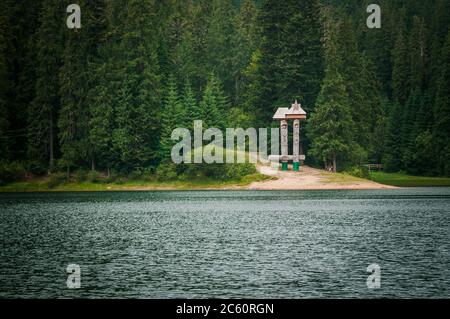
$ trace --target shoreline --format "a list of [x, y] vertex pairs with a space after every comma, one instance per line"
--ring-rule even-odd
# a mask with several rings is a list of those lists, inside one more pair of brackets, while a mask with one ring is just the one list
[[299, 173], [295, 173], [291, 171], [279, 171], [276, 167], [264, 166], [258, 166], [259, 173], [269, 176], [278, 177], [275, 179], [251, 183], [248, 187], [253, 190], [365, 190], [388, 189], [398, 189], [398, 187], [379, 183], [366, 179], [356, 177], [343, 173], [332, 173], [322, 170], [305, 166], [301, 167]]
[[331, 173], [324, 170], [304, 166], [300, 167], [300, 172], [286, 171], [280, 171], [273, 167], [261, 165], [257, 167], [258, 173], [249, 175], [238, 181], [223, 181], [209, 180], [158, 182], [159, 181], [131, 180], [123, 183], [73, 182], [65, 182], [53, 187], [48, 187], [48, 178], [37, 178], [26, 181], [18, 182], [0, 186], [0, 193], [47, 193], [70, 192], [108, 192], [159, 191], [233, 191], [240, 190], [293, 191], [348, 190], [379, 190], [398, 189], [414, 187], [450, 187], [450, 178], [438, 177], [416, 177], [407, 175], [379, 172], [371, 174], [371, 180], [355, 177], [345, 173]]
[[257, 166], [258, 173], [240, 181], [229, 181], [225, 182], [209, 181], [197, 181], [185, 182], [177, 181], [173, 182], [137, 181], [131, 181], [123, 184], [111, 183], [74, 182], [64, 183], [51, 188], [47, 186], [46, 179], [39, 179], [16, 183], [11, 184], [0, 187], [0, 193], [41, 192], [39, 193], [54, 192], [64, 192], [127, 191], [208, 191], [221, 190], [225, 191], [242, 190], [281, 190], [285, 191], [294, 190], [359, 190], [382, 189], [394, 189], [398, 187], [386, 185], [340, 173], [329, 173], [322, 170], [311, 168], [306, 166], [301, 168], [300, 172], [291, 172], [293, 171], [282, 172], [268, 166]]

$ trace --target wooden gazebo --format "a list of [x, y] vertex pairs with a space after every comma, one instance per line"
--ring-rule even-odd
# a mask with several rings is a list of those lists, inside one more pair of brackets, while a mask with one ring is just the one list
[[[300, 165], [300, 160], [304, 161], [306, 157], [302, 154], [300, 135], [300, 121], [306, 119], [306, 112], [302, 109], [301, 104], [299, 104], [296, 99], [294, 104], [292, 104], [291, 108], [278, 108], [276, 112], [273, 117], [274, 120], [280, 121], [281, 145], [281, 155], [278, 159], [282, 164], [282, 170], [288, 170], [288, 161], [292, 160], [293, 164], [293, 171], [299, 171]], [[288, 120], [293, 120], [293, 154], [291, 157], [288, 153]]]

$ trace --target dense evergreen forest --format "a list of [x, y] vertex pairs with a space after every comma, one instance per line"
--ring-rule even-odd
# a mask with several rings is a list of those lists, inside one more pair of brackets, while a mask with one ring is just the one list
[[153, 174], [170, 160], [170, 132], [176, 127], [192, 127], [194, 119], [204, 120], [204, 127], [274, 127], [272, 116], [277, 107], [290, 105], [297, 98], [308, 113], [308, 120], [302, 129], [308, 164], [324, 167], [336, 160], [338, 169], [342, 170], [368, 163], [383, 163], [386, 171], [403, 171], [413, 174], [450, 176], [450, 0], [378, 0], [382, 13], [381, 29], [369, 29], [366, 25], [368, 1], [284, 0], [76, 0], [81, 9], [81, 29], [68, 29], [66, 8], [72, 1], [41, 0], [1, 0], [0, 5], [0, 159], [3, 173], [20, 168], [37, 176], [58, 171], [92, 170], [122, 174]]

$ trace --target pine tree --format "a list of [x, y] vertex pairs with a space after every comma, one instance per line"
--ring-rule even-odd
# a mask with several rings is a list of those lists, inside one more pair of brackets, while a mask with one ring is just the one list
[[110, 169], [114, 162], [114, 157], [118, 155], [113, 152], [111, 132], [113, 131], [114, 117], [114, 97], [109, 84], [113, 77], [107, 72], [111, 69], [108, 69], [109, 64], [97, 66], [96, 72], [98, 84], [89, 93], [89, 97], [88, 99], [90, 104], [89, 123], [88, 122], [89, 129], [88, 136], [90, 146], [92, 150], [92, 163], [99, 162], [102, 166], [107, 168], [108, 174], [110, 176]]
[[236, 33], [233, 39], [233, 45], [236, 49], [233, 55], [233, 64], [235, 87], [234, 105], [242, 106], [245, 102], [247, 81], [250, 80], [245, 73], [246, 68], [252, 63], [252, 57], [258, 49], [258, 44], [260, 41], [260, 36], [259, 27], [257, 23], [258, 12], [258, 8], [253, 0], [244, 0], [241, 4], [238, 15], [236, 17]]
[[99, 9], [103, 8], [103, 14], [100, 14], [96, 19], [98, 25], [96, 29], [98, 41], [97, 48], [97, 53], [94, 59], [88, 64], [91, 69], [90, 76], [93, 85], [89, 91], [86, 103], [89, 105], [88, 138], [91, 156], [91, 169], [92, 163], [97, 164], [102, 168], [106, 168], [109, 176], [111, 168], [115, 168], [120, 172], [121, 157], [116, 146], [114, 148], [113, 139], [113, 134], [116, 123], [116, 110], [119, 104], [119, 93], [122, 88], [123, 73], [121, 68], [123, 64], [120, 45], [122, 34], [125, 13], [123, 9], [123, 2], [119, 0], [105, 0], [99, 4]]
[[394, 100], [403, 105], [405, 104], [408, 98], [410, 87], [409, 78], [410, 80], [409, 66], [408, 49], [406, 45], [405, 38], [403, 31], [401, 28], [398, 33], [394, 49], [392, 54], [393, 56], [393, 67], [392, 80], [393, 96]]
[[450, 28], [446, 40], [441, 52], [442, 60], [440, 77], [437, 86], [437, 90], [434, 108], [434, 115], [435, 121], [433, 127], [433, 137], [435, 145], [435, 151], [433, 152], [438, 159], [437, 168], [438, 173], [443, 175], [450, 176], [450, 146], [448, 142], [450, 134]]
[[99, 36], [99, 26], [97, 21], [103, 9], [101, 2], [96, 4], [83, 1], [79, 3], [85, 12], [90, 12], [90, 14], [83, 15], [81, 31], [75, 30], [65, 29], [65, 47], [63, 55], [63, 63], [59, 73], [60, 79], [60, 89], [61, 107], [58, 122], [59, 134], [62, 156], [62, 161], [68, 168], [79, 163], [90, 162], [91, 169], [95, 170], [96, 166], [94, 150], [90, 142], [89, 130], [90, 119], [92, 105], [89, 101], [89, 93], [91, 88], [94, 84], [95, 74], [95, 66], [93, 62], [96, 58], [98, 42], [94, 39]]
[[320, 93], [317, 100], [316, 106], [309, 118], [307, 126], [307, 135], [311, 142], [311, 147], [308, 153], [315, 157], [319, 162], [322, 161], [327, 169], [331, 168], [336, 173], [339, 160], [341, 169], [353, 164], [360, 164], [365, 157], [365, 153], [356, 140], [358, 136], [355, 136], [356, 126], [352, 114], [353, 112], [350, 91], [344, 78], [341, 74], [345, 61], [342, 55], [342, 40], [339, 36], [340, 28], [339, 24], [331, 23], [330, 15], [326, 14], [325, 41], [325, 58], [327, 66], [325, 76]]
[[389, 108], [389, 112], [387, 122], [387, 130], [386, 149], [383, 160], [385, 170], [388, 171], [395, 172], [403, 169], [402, 154], [402, 139], [400, 133], [399, 124], [399, 120], [402, 116], [402, 109], [398, 102], [394, 102]]
[[9, 118], [7, 101], [8, 85], [8, 77], [9, 69], [8, 71], [7, 50], [7, 38], [8, 32], [7, 27], [7, 23], [3, 6], [0, 5], [0, 160], [8, 159], [9, 155], [9, 139], [7, 135], [7, 131], [9, 126], [8, 116]]
[[158, 114], [160, 108], [161, 90], [159, 67], [157, 51], [158, 43], [158, 38], [155, 34], [155, 23], [156, 15], [153, 1], [149, 0], [141, 1], [134, 0], [128, 2], [126, 14], [122, 25], [123, 29], [119, 46], [121, 55], [120, 70], [120, 76], [123, 88], [118, 92], [118, 104], [116, 110], [116, 124], [113, 134], [113, 146], [120, 156], [120, 161], [123, 169], [128, 172], [135, 169], [141, 169], [156, 163], [159, 131]]
[[196, 120], [201, 120], [200, 117], [200, 109], [193, 91], [189, 80], [186, 80], [185, 83], [184, 88], [184, 92], [182, 102], [182, 108], [185, 110], [186, 114], [186, 122], [185, 120], [186, 127], [192, 129], [193, 127], [193, 122]]
[[372, 117], [375, 110], [372, 110], [373, 104], [373, 98], [377, 98], [377, 93], [373, 94], [377, 87], [370, 87], [377, 81], [370, 78], [374, 73], [370, 74], [369, 66], [364, 61], [363, 57], [359, 51], [352, 21], [346, 20], [337, 23], [338, 26], [336, 32], [338, 50], [337, 54], [341, 57], [341, 62], [338, 64], [339, 72], [343, 75], [349, 98], [351, 96], [350, 104], [352, 116], [355, 123], [355, 138], [359, 145], [365, 145], [366, 149], [370, 149]]
[[220, 112], [219, 107], [217, 96], [215, 94], [215, 83], [213, 75], [205, 88], [202, 99], [200, 103], [200, 118], [203, 122], [203, 129], [212, 128], [212, 127], [222, 129], [225, 127], [224, 119]]
[[[370, 58], [363, 54], [363, 62], [360, 87], [363, 94], [366, 112], [367, 112], [362, 120], [362, 125], [367, 125], [368, 140], [365, 148], [367, 151], [370, 162], [375, 163], [381, 163], [384, 151], [385, 151], [386, 131], [386, 110], [384, 107], [381, 89], [382, 86], [376, 74], [376, 66]], [[362, 139], [359, 140], [361, 144]]]
[[42, 4], [42, 13], [40, 16], [40, 24], [37, 31], [36, 54], [37, 58], [36, 75], [37, 76], [34, 99], [30, 104], [28, 112], [28, 124], [27, 126], [29, 135], [28, 146], [28, 157], [41, 162], [48, 161], [48, 169], [53, 171], [56, 153], [56, 136], [57, 116], [60, 104], [58, 75], [60, 67], [62, 63], [63, 39], [61, 30], [65, 24], [64, 15], [60, 15], [64, 10], [62, 2], [56, 3], [50, 0], [45, 0]]
[[159, 157], [162, 162], [166, 162], [170, 160], [171, 156], [171, 149], [175, 143], [171, 139], [171, 135], [174, 129], [180, 127], [184, 127], [187, 113], [180, 100], [178, 93], [177, 85], [174, 77], [172, 74], [168, 80], [164, 105], [161, 116], [161, 132], [159, 150], [160, 153]]
[[232, 97], [235, 96], [235, 74], [239, 72], [233, 62], [233, 58], [236, 53], [233, 41], [236, 34], [234, 19], [236, 12], [231, 0], [211, 0], [211, 9], [208, 21], [206, 39], [206, 49], [207, 47], [206, 63], [210, 72], [214, 72], [222, 81], [225, 91], [230, 93]]
[[166, 3], [167, 19], [162, 29], [169, 61], [169, 67], [166, 74], [171, 73], [178, 79], [186, 80], [194, 75], [195, 71], [195, 65], [193, 47], [192, 43], [194, 39], [192, 34], [193, 26], [193, 20], [195, 4], [190, 0], [185, 1], [169, 1]]
[[318, 160], [323, 161], [325, 168], [332, 168], [335, 173], [338, 167], [338, 161], [349, 157], [350, 153], [355, 150], [354, 133], [354, 124], [351, 115], [349, 96], [348, 96], [342, 76], [338, 73], [328, 68], [326, 74], [322, 88], [318, 98], [315, 110], [310, 116], [308, 123], [308, 135], [312, 142], [311, 148], [308, 152]]
[[401, 28], [398, 32], [392, 55], [393, 63], [392, 79], [393, 107], [389, 115], [388, 125], [387, 146], [385, 158], [385, 165], [387, 170], [392, 171], [401, 170], [405, 168], [404, 164], [405, 142], [409, 140], [410, 123], [409, 122], [409, 113], [407, 110], [407, 104], [410, 93], [410, 71], [409, 54], [404, 35], [404, 31]]
[[290, 0], [285, 2], [266, 0], [261, 5], [259, 24], [260, 23], [262, 35], [261, 44], [261, 56], [258, 81], [260, 81], [257, 104], [261, 109], [260, 115], [263, 122], [268, 122], [277, 107], [288, 104], [295, 98], [302, 100], [306, 111], [312, 110], [323, 76], [324, 55], [321, 40], [323, 33], [322, 29], [320, 8], [317, 1]]
[[225, 114], [229, 111], [230, 107], [230, 104], [227, 97], [224, 92], [223, 87], [222, 89], [222, 84], [218, 77], [217, 78], [213, 72], [210, 76], [209, 80], [209, 84], [212, 90], [212, 92], [215, 97], [216, 98], [218, 111], [223, 114]]

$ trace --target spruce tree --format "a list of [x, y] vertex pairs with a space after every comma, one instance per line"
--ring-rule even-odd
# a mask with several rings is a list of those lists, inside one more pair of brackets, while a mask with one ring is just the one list
[[433, 109], [435, 121], [433, 127], [433, 135], [435, 146], [434, 154], [438, 158], [437, 169], [438, 173], [443, 175], [450, 176], [450, 146], [448, 142], [450, 134], [450, 28], [446, 40], [441, 52], [441, 68], [440, 77], [437, 86], [437, 90], [434, 109]]
[[211, 10], [207, 20], [206, 49], [207, 47], [206, 64], [210, 72], [214, 72], [222, 81], [225, 91], [230, 93], [233, 97], [235, 94], [235, 75], [239, 71], [234, 67], [238, 66], [232, 61], [236, 54], [236, 48], [233, 42], [236, 35], [235, 23], [234, 19], [236, 12], [231, 0], [211, 0]]
[[28, 157], [41, 162], [48, 161], [48, 166], [49, 170], [54, 170], [55, 157], [57, 152], [56, 147], [57, 143], [56, 139], [57, 117], [60, 105], [59, 86], [59, 78], [58, 80], [59, 69], [62, 64], [63, 40], [62, 31], [65, 25], [65, 17], [61, 13], [65, 11], [62, 2], [56, 2], [49, 0], [45, 0], [42, 4], [42, 14], [40, 15], [39, 26], [36, 36], [36, 76], [35, 97], [29, 106], [28, 115]]
[[113, 77], [109, 75], [108, 64], [105, 63], [104, 65], [98, 66], [95, 71], [97, 76], [97, 85], [90, 91], [88, 100], [90, 104], [89, 115], [89, 121], [88, 125], [89, 129], [88, 134], [89, 144], [92, 151], [91, 157], [93, 163], [98, 163], [108, 170], [108, 176], [113, 165], [115, 156], [118, 156], [113, 151], [111, 134], [113, 130], [114, 118], [114, 92], [110, 89], [109, 84]]
[[[9, 126], [8, 117], [7, 95], [9, 83], [8, 78], [8, 73], [7, 50], [6, 43], [7, 45], [7, 23], [4, 11], [0, 11], [0, 160], [7, 159], [9, 154], [9, 139], [7, 135], [7, 131]], [[0, 5], [0, 10], [5, 9]]]
[[182, 108], [185, 110], [186, 114], [186, 118], [185, 123], [187, 128], [193, 129], [193, 122], [196, 120], [200, 120], [200, 109], [194, 93], [189, 80], [186, 80], [185, 83], [184, 88], [184, 92], [182, 100]]
[[159, 147], [159, 157], [162, 162], [166, 162], [170, 160], [171, 156], [171, 150], [175, 142], [171, 140], [171, 135], [174, 129], [181, 127], [185, 127], [183, 122], [185, 121], [187, 113], [180, 100], [175, 79], [172, 74], [168, 80], [164, 105], [161, 114], [161, 131]]
[[203, 93], [202, 99], [200, 103], [200, 118], [203, 122], [203, 129], [211, 128], [212, 127], [222, 129], [225, 127], [224, 119], [219, 109], [217, 96], [215, 94], [215, 86], [214, 77], [211, 77]]
[[403, 30], [401, 28], [398, 32], [395, 44], [392, 55], [393, 62], [392, 81], [393, 95], [393, 99], [401, 105], [405, 104], [408, 98], [410, 87], [409, 59], [408, 50]]
[[322, 86], [314, 111], [310, 113], [307, 125], [307, 135], [311, 143], [311, 147], [308, 152], [318, 161], [323, 163], [327, 169], [332, 169], [335, 173], [338, 168], [338, 160], [339, 162], [339, 170], [353, 164], [360, 164], [365, 155], [356, 140], [355, 132], [356, 128], [352, 113], [353, 112], [351, 98], [347, 84], [341, 73], [344, 61], [341, 51], [342, 44], [339, 35], [339, 25], [336, 26], [328, 16], [326, 21], [328, 22], [325, 29], [326, 34], [325, 45], [325, 57], [327, 66], [324, 80]]
[[95, 66], [94, 62], [96, 58], [98, 41], [95, 40], [100, 35], [99, 30], [104, 27], [97, 22], [103, 9], [101, 2], [95, 4], [85, 1], [81, 1], [80, 4], [84, 11], [91, 13], [83, 15], [82, 22], [82, 28], [72, 30], [65, 28], [65, 48], [63, 54], [63, 63], [59, 73], [60, 83], [60, 95], [61, 107], [58, 122], [59, 134], [62, 156], [62, 160], [65, 165], [70, 167], [78, 163], [89, 163], [92, 170], [96, 168], [95, 152], [90, 141], [89, 133], [90, 129], [89, 125], [91, 112], [90, 107], [94, 106], [89, 100], [89, 94], [90, 90], [95, 84]]
[[244, 106], [246, 93], [249, 78], [245, 74], [246, 69], [252, 62], [252, 57], [255, 51], [257, 51], [260, 37], [259, 27], [257, 23], [258, 12], [258, 8], [256, 4], [253, 0], [243, 0], [239, 9], [239, 13], [236, 17], [236, 33], [233, 39], [233, 45], [236, 49], [233, 55], [233, 64], [235, 87], [234, 105]]
[[264, 0], [261, 5], [259, 22], [261, 29], [261, 57], [258, 77], [260, 92], [257, 93], [259, 97], [256, 102], [261, 109], [260, 115], [263, 122], [267, 122], [279, 106], [288, 104], [295, 98], [301, 99], [306, 111], [312, 110], [318, 93], [323, 76], [324, 62], [324, 54], [321, 39], [323, 34], [320, 9], [317, 1], [292, 0], [284, 2], [269, 0]]
[[118, 104], [116, 110], [116, 126], [113, 133], [113, 144], [116, 150], [120, 155], [120, 162], [125, 171], [139, 170], [156, 163], [157, 155], [159, 122], [158, 115], [160, 107], [161, 91], [161, 76], [159, 72], [158, 53], [157, 55], [158, 39], [155, 33], [155, 23], [156, 17], [154, 1], [148, 0], [140, 1], [134, 0], [128, 2], [126, 14], [122, 25], [123, 29], [120, 40], [120, 79], [122, 87], [118, 93]]
[[337, 43], [337, 53], [341, 58], [341, 62], [338, 64], [339, 72], [343, 75], [349, 98], [351, 96], [350, 104], [352, 116], [355, 123], [355, 138], [359, 145], [363, 145], [368, 149], [370, 149], [372, 117], [373, 113], [372, 106], [373, 108], [372, 99], [377, 97], [373, 93], [378, 87], [370, 87], [375, 81], [369, 77], [374, 76], [370, 73], [369, 67], [360, 53], [358, 47], [353, 24], [351, 20], [337, 22], [338, 27], [336, 31]]
[[122, 88], [122, 84], [123, 74], [122, 69], [123, 61], [120, 46], [120, 41], [123, 29], [122, 24], [125, 22], [123, 6], [123, 2], [119, 0], [108, 0], [100, 3], [98, 8], [103, 8], [103, 12], [97, 19], [98, 24], [96, 38], [98, 38], [97, 53], [94, 59], [88, 64], [91, 69], [90, 76], [93, 84], [88, 94], [87, 101], [89, 108], [88, 136], [91, 153], [91, 161], [98, 164], [101, 168], [106, 169], [109, 175], [111, 167], [121, 171], [121, 157], [116, 146], [114, 148], [113, 139], [113, 133], [116, 126], [116, 110], [119, 104], [119, 93]]
[[350, 99], [346, 90], [343, 78], [339, 73], [328, 68], [326, 74], [317, 102], [314, 112], [310, 116], [308, 123], [308, 135], [312, 143], [309, 152], [312, 155], [319, 161], [323, 162], [326, 168], [331, 168], [335, 173], [338, 168], [338, 161], [349, 157], [350, 153], [355, 150], [354, 133], [354, 124], [351, 116]]

